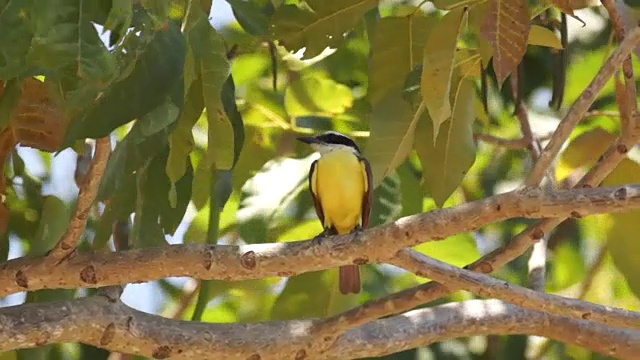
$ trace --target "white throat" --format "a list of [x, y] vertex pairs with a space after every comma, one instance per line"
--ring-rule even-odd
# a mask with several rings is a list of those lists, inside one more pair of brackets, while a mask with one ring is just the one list
[[315, 151], [319, 152], [321, 156], [336, 151], [349, 151], [355, 154], [355, 155], [359, 155], [358, 151], [355, 148], [348, 146], [340, 144], [311, 144], [311, 146]]

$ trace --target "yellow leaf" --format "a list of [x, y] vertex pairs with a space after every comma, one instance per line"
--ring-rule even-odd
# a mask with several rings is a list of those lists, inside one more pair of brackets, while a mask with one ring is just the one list
[[547, 28], [537, 25], [532, 25], [529, 33], [528, 40], [529, 45], [535, 45], [548, 47], [558, 49], [562, 49], [563, 47], [560, 40], [553, 31]]
[[493, 65], [497, 80], [500, 86], [511, 72], [515, 70], [526, 52], [527, 42], [530, 26], [530, 21], [527, 0], [489, 0], [489, 8], [481, 27], [481, 34], [491, 43], [493, 50]]
[[450, 117], [452, 112], [450, 99], [451, 81], [455, 53], [458, 36], [463, 17], [466, 13], [466, 8], [457, 8], [447, 13], [433, 28], [424, 48], [423, 70], [421, 76], [421, 91], [424, 103], [433, 122], [433, 141], [435, 142], [440, 125]]
[[600, 155], [605, 151], [615, 138], [613, 135], [600, 128], [595, 128], [580, 135], [572, 140], [567, 148], [561, 155], [558, 163], [556, 167], [556, 180], [561, 181], [578, 169], [585, 169], [591, 167], [597, 160]]
[[490, 43], [481, 34], [481, 26], [484, 19], [485, 19], [488, 8], [488, 4], [485, 2], [473, 6], [469, 11], [469, 27], [475, 36], [477, 42], [479, 53], [481, 57], [482, 65], [485, 69], [487, 67], [493, 54], [493, 51]]
[[[637, 210], [607, 215], [612, 219], [612, 224], [608, 230], [607, 235], [607, 246], [615, 265], [624, 276], [629, 286], [638, 299], [640, 297], [640, 267], [638, 267], [638, 260], [640, 257], [640, 242], [638, 242], [638, 233], [640, 233], [640, 211]], [[609, 175], [603, 182], [601, 186], [610, 186], [633, 183], [640, 183], [640, 164], [630, 159], [624, 158], [620, 163]]]
[[479, 78], [481, 74], [480, 68], [481, 66], [481, 57], [478, 50], [472, 49], [461, 49], [456, 52], [455, 65], [459, 70], [460, 75], [463, 77]]

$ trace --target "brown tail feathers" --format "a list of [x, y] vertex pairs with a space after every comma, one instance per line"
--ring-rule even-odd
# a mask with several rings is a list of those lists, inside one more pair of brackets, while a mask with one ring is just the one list
[[347, 265], [339, 267], [339, 289], [342, 294], [346, 295], [350, 293], [356, 294], [360, 292], [361, 287], [360, 280], [360, 273], [358, 265]]

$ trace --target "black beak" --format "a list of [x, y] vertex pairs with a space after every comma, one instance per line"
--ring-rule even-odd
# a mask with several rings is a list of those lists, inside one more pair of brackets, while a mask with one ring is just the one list
[[304, 143], [309, 144], [319, 143], [319, 140], [312, 136], [301, 136], [296, 139]]

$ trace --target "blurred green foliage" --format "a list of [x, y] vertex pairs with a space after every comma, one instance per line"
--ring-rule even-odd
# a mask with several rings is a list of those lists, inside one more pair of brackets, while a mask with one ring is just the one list
[[[353, 136], [373, 165], [375, 187], [371, 226], [387, 223], [399, 217], [488, 197], [520, 185], [532, 161], [525, 149], [512, 150], [474, 140], [474, 132], [515, 139], [520, 133], [509, 85], [498, 89], [490, 62], [492, 49], [478, 31], [487, 4], [481, 1], [269, 0], [227, 0], [236, 19], [215, 30], [208, 16], [219, 17], [222, 2], [165, 0], [146, 1], [0, 0], [0, 124], [11, 127], [21, 94], [16, 84], [35, 75], [46, 85], [57, 110], [66, 120], [61, 150], [110, 133], [117, 141], [97, 196], [106, 205], [91, 214], [82, 246], [87, 251], [109, 251], [114, 222], [134, 218], [128, 241], [132, 247], [166, 246], [166, 238], [182, 242], [239, 244], [304, 240], [321, 232], [306, 183], [309, 166], [315, 156], [294, 137], [331, 129]], [[217, 323], [328, 316], [428, 280], [384, 265], [362, 265], [363, 292], [345, 297], [337, 292], [337, 269], [282, 278], [242, 281], [206, 281], [195, 287], [162, 280], [153, 289], [160, 300], [157, 314]], [[640, 254], [638, 212], [566, 220], [551, 236], [547, 291], [576, 297], [600, 250], [607, 246], [585, 299], [602, 304], [639, 309], [640, 274], [635, 262]], [[558, 72], [553, 59], [563, 45], [550, 25], [559, 13], [543, 0], [528, 2], [534, 22], [521, 68], [521, 97], [529, 107], [534, 133], [546, 135], [591, 79], [612, 49], [605, 12], [600, 6], [580, 11], [589, 27], [576, 30], [563, 51], [568, 60], [564, 101], [559, 111], [546, 106]], [[0, 255], [6, 260], [11, 246], [31, 255], [43, 255], [63, 232], [75, 201], [48, 194], [42, 184], [51, 184], [51, 154], [39, 152], [46, 171], [36, 177], [16, 150], [5, 167], [7, 207], [11, 210], [8, 228], [0, 243]], [[594, 163], [618, 131], [613, 81], [599, 94], [590, 116], [580, 123], [556, 168], [557, 181], [574, 175]], [[517, 359], [538, 351], [540, 345], [523, 336], [491, 337], [452, 340], [383, 357], [387, 359]], [[416, 246], [416, 250], [461, 267], [506, 242], [531, 222], [514, 218], [478, 231]], [[0, 354], [0, 359], [107, 359], [108, 352], [81, 344], [64, 344]], [[640, 162], [637, 149], [606, 179], [605, 184], [640, 183]], [[550, 359], [603, 359], [581, 348], [551, 342], [545, 355]], [[497, 276], [516, 283], [526, 284], [526, 261], [524, 257], [497, 271]], [[85, 295], [83, 291], [43, 290], [26, 294], [27, 303]], [[487, 107], [482, 106], [481, 73], [488, 74]], [[458, 293], [435, 303], [471, 297]]]

